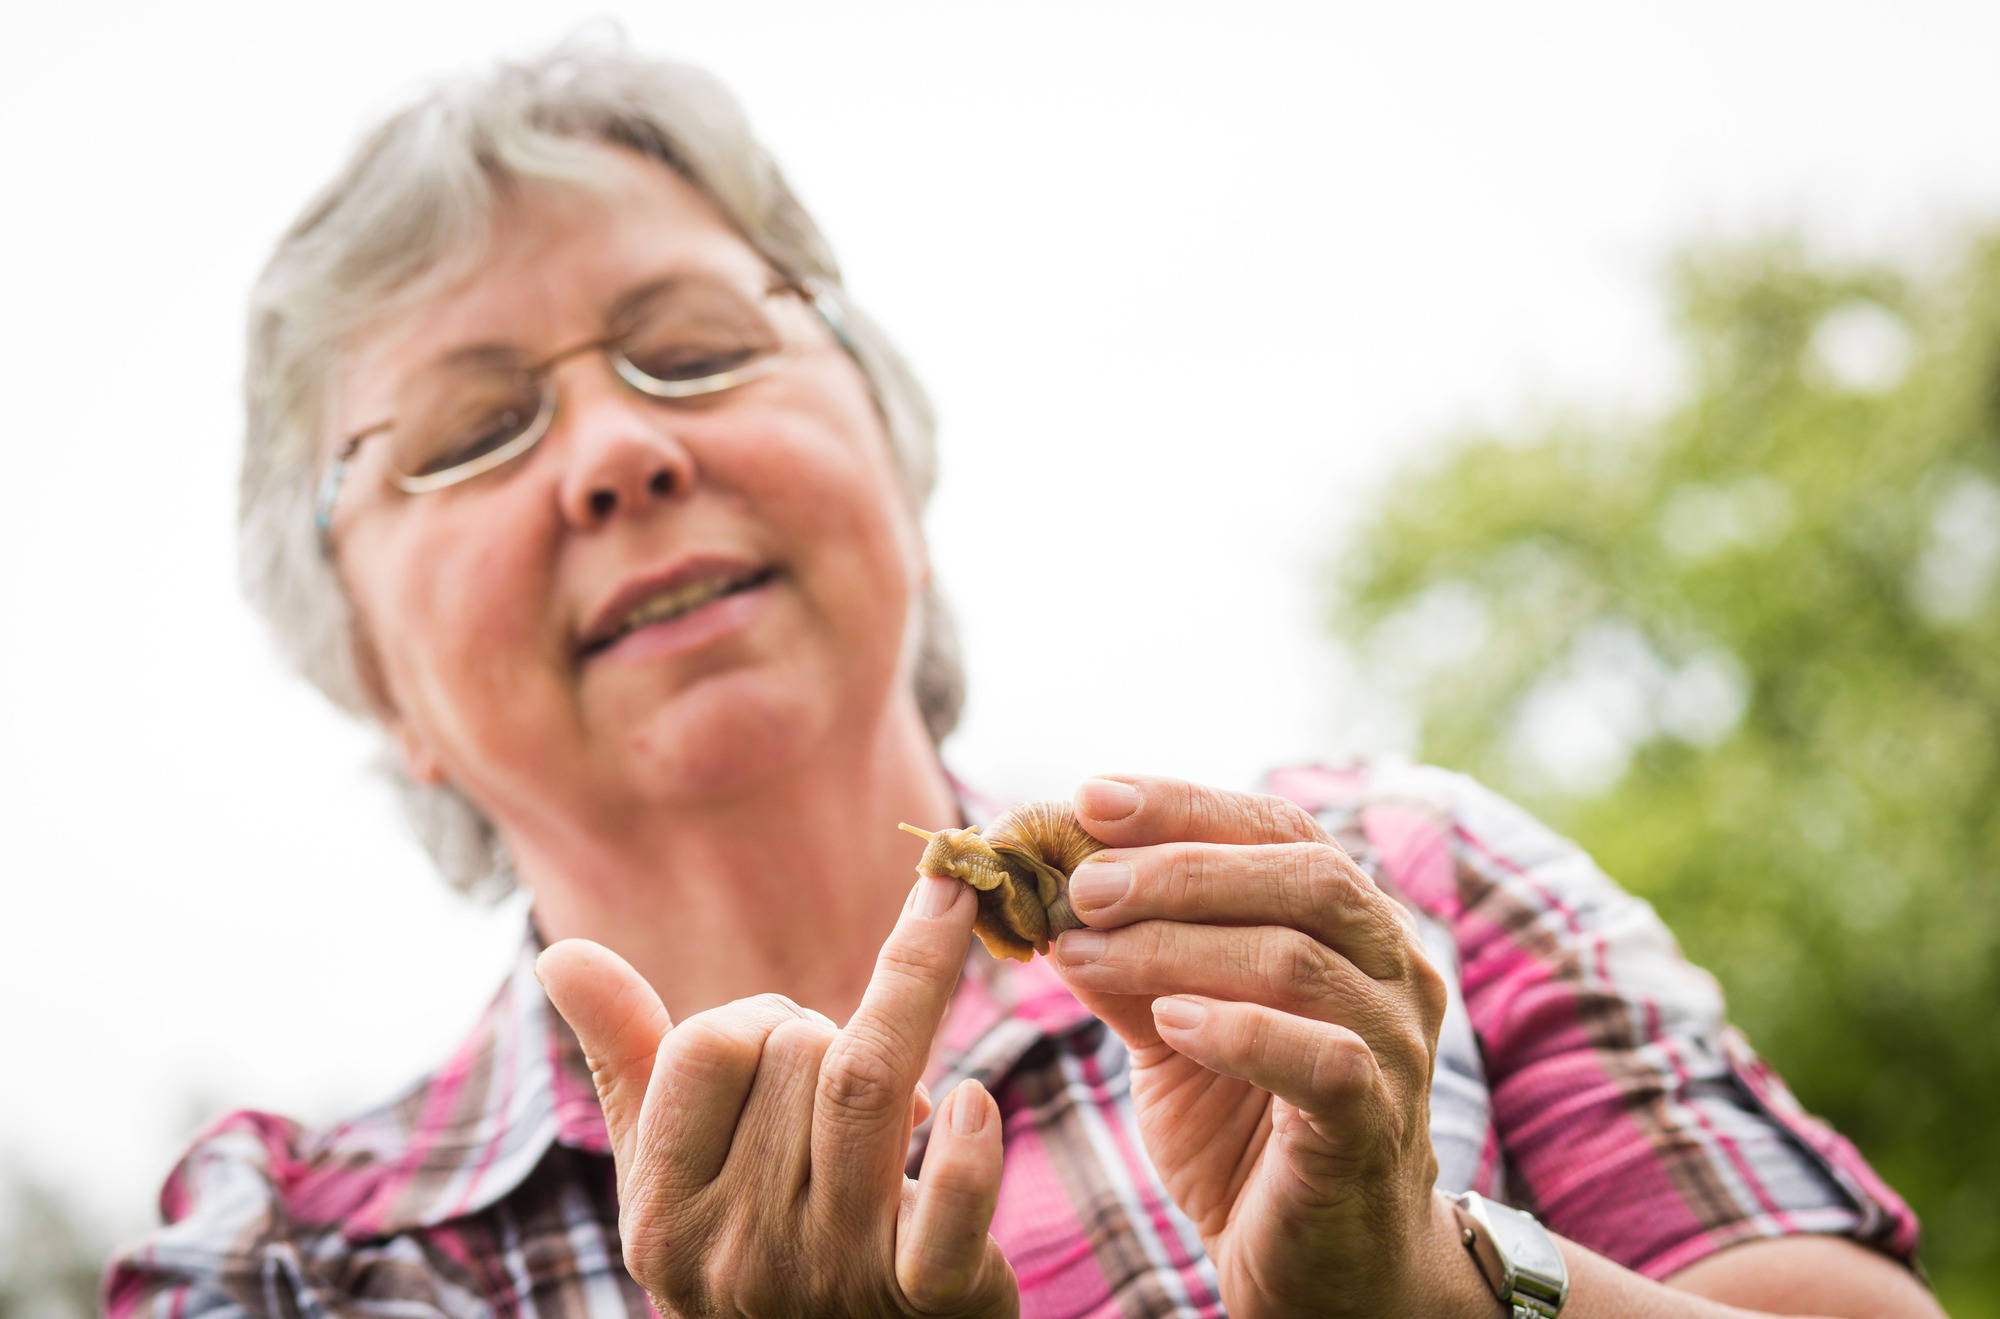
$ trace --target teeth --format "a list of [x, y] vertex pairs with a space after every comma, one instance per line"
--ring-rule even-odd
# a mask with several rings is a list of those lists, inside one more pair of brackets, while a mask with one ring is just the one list
[[677, 616], [735, 588], [747, 581], [749, 577], [725, 577], [693, 582], [651, 597], [628, 614], [620, 625], [619, 635], [647, 625]]

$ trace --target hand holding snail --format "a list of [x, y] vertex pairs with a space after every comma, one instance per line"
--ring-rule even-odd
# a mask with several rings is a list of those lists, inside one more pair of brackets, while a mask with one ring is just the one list
[[[1022, 958], [1042, 950], [1078, 998], [1122, 1037], [1131, 1053], [1133, 1098], [1142, 1137], [1168, 1192], [1199, 1229], [1232, 1316], [1429, 1314], [1432, 1282], [1461, 1260], [1449, 1208], [1432, 1192], [1438, 1168], [1429, 1137], [1428, 1092], [1446, 1000], [1445, 984], [1421, 947], [1413, 918], [1340, 850], [1310, 814], [1282, 798], [1234, 793], [1169, 779], [1132, 776], [1083, 783], [1067, 821], [1088, 841], [1071, 843], [1040, 802], [989, 825], [983, 852], [965, 830], [934, 836], [924, 861], [980, 889], [986, 941]], [[1041, 901], [1049, 869], [1067, 875], [1067, 902]]]

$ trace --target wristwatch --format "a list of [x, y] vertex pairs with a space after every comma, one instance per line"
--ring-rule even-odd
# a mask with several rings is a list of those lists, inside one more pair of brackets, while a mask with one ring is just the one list
[[1551, 1235], [1533, 1216], [1469, 1192], [1451, 1197], [1464, 1242], [1496, 1297], [1511, 1309], [1510, 1319], [1551, 1319], [1559, 1314], [1568, 1292], [1567, 1266]]

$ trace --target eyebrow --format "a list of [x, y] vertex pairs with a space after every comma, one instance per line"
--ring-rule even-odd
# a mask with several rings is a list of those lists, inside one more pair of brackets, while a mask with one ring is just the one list
[[[521, 356], [518, 345], [496, 341], [485, 341], [451, 349], [427, 361], [409, 375], [410, 380], [438, 370], [511, 363]], [[708, 276], [671, 273], [660, 276], [627, 290], [613, 302], [606, 317], [606, 323], [614, 329], [630, 319], [639, 308], [685, 284], [709, 282]]]

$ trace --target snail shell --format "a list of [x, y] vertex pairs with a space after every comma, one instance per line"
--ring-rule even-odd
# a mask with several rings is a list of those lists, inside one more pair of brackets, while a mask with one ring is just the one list
[[954, 877], [974, 887], [980, 908], [973, 928], [993, 955], [1023, 961], [1048, 950], [1050, 942], [1064, 931], [1083, 927], [1068, 901], [1068, 879], [1079, 863], [1106, 846], [1078, 826], [1068, 801], [1032, 801], [1015, 806], [981, 827], [942, 830], [930, 835], [905, 824], [899, 827], [930, 840], [917, 866], [918, 873]]

